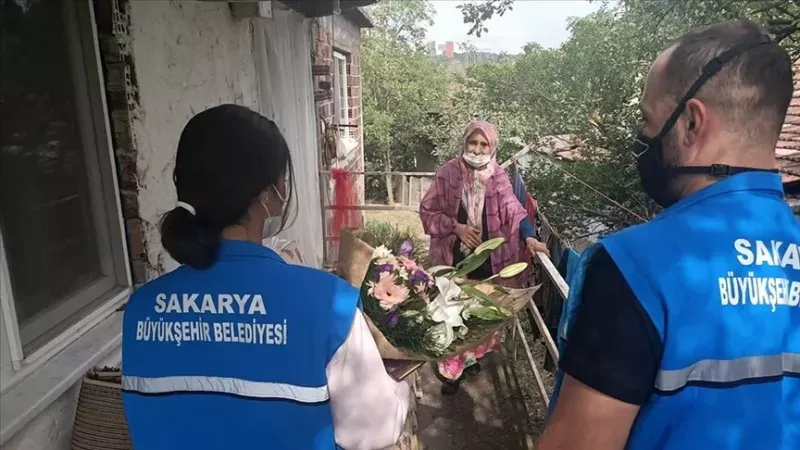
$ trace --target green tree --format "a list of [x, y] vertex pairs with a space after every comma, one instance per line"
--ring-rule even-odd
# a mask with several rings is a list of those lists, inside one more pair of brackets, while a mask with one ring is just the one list
[[[538, 143], [542, 137], [567, 135], [580, 142], [583, 160], [539, 163], [529, 171], [528, 185], [538, 198], [552, 224], [567, 237], [583, 234], [589, 225], [600, 224], [613, 230], [625, 227], [652, 216], [657, 209], [640, 191], [629, 147], [640, 126], [637, 107], [644, 79], [655, 56], [668, 42], [695, 27], [731, 18], [748, 18], [768, 26], [786, 48], [797, 55], [797, 18], [800, 14], [797, 2], [742, 0], [624, 0], [618, 4], [605, 3], [599, 12], [570, 22], [571, 37], [558, 49], [545, 49], [530, 43], [518, 58], [494, 64], [484, 64], [471, 67], [464, 85], [473, 86], [471, 102], [483, 116], [502, 118], [501, 135], [517, 136], [529, 143]], [[463, 8], [465, 20], [477, 25], [471, 32], [486, 31], [485, 23], [495, 14], [509, 10], [513, 0], [491, 0], [467, 5]], [[453, 104], [447, 109], [457, 114], [465, 105]]]
[[[680, 28], [686, 30], [728, 19], [747, 18], [763, 25], [796, 56], [800, 55], [800, 0], [621, 0], [620, 6], [638, 20], [646, 31], [653, 33], [660, 33]], [[482, 33], [488, 32], [488, 22], [496, 15], [500, 16], [513, 9], [514, 0], [484, 0], [477, 2], [471, 2], [460, 6], [464, 22], [471, 26], [469, 33], [480, 37]], [[614, 4], [606, 0], [589, 0], [600, 1], [606, 5]]]
[[[362, 37], [361, 52], [362, 98], [364, 110], [366, 170], [401, 171], [414, 169], [414, 160], [416, 153], [429, 145], [430, 112], [437, 109], [447, 99], [450, 77], [439, 62], [429, 56], [423, 47], [423, 42], [426, 26], [431, 24], [433, 11], [430, 2], [422, 0], [410, 0], [401, 2], [390, 1], [379, 3], [368, 10], [376, 22], [376, 28], [365, 31]], [[368, 196], [384, 198], [379, 192], [385, 187], [385, 196], [392, 202], [392, 178], [388, 176], [383, 180], [367, 179]]]
[[379, 35], [401, 41], [403, 44], [418, 48], [423, 46], [426, 33], [428, 28], [434, 24], [433, 19], [435, 12], [433, 5], [428, 0], [405, 0], [401, 1], [384, 1], [374, 6], [370, 7], [369, 12], [375, 27], [366, 31], [371, 36]]

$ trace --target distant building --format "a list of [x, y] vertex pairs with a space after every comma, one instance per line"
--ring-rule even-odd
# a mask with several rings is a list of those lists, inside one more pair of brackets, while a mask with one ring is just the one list
[[446, 41], [444, 45], [443, 55], [447, 58], [453, 58], [455, 54], [455, 47], [454, 42], [450, 41]]

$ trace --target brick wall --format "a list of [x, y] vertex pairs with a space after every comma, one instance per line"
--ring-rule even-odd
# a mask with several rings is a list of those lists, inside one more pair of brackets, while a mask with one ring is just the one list
[[[359, 56], [360, 48], [360, 29], [343, 17], [337, 16], [318, 19], [312, 25], [312, 34], [314, 42], [312, 52], [315, 98], [318, 120], [323, 120], [329, 124], [334, 123], [334, 104], [333, 51], [345, 54], [347, 62], [347, 81], [349, 124], [356, 126], [350, 129], [352, 136], [358, 141], [355, 158], [345, 167], [338, 161], [321, 161], [321, 167], [332, 167], [343, 168], [355, 172], [364, 171], [363, 130], [360, 66]], [[325, 242], [325, 259], [328, 264], [336, 261], [338, 249], [335, 243]], [[364, 175], [355, 175], [358, 204], [364, 204]], [[329, 206], [333, 187], [329, 181], [323, 188], [323, 201]], [[330, 234], [332, 214], [326, 211], [324, 223], [326, 236]], [[320, 155], [324, 155], [320, 148]]]
[[313, 79], [315, 84], [314, 89], [316, 106], [318, 117], [324, 119], [327, 123], [331, 123], [333, 119], [333, 79], [331, 69], [333, 58], [333, 50], [331, 46], [330, 34], [325, 26], [319, 21], [312, 22], [312, 32], [314, 43], [312, 58], [312, 64], [316, 67], [327, 67], [327, 72], [323, 75], [314, 74]]
[[129, 29], [130, 21], [128, 0], [96, 0], [95, 5], [95, 14], [98, 31], [103, 69], [106, 86], [106, 95], [113, 148], [116, 158], [123, 216], [127, 235], [127, 242], [133, 280], [136, 286], [147, 281], [148, 263], [139, 205], [139, 183], [137, 169], [137, 149], [136, 138], [131, 123], [139, 106], [139, 95], [133, 63]]

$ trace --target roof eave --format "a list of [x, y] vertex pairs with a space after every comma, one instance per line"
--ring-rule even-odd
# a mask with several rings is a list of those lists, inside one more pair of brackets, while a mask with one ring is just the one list
[[[324, 17], [334, 15], [334, 0], [280, 0], [283, 4], [309, 18]], [[363, 16], [363, 21], [367, 22], [371, 25], [371, 21], [364, 15], [363, 11], [354, 14], [354, 10], [377, 3], [378, 0], [339, 0], [339, 7], [341, 14], [346, 16], [351, 13], [354, 17]]]
[[344, 12], [341, 14], [352, 22], [359, 28], [374, 28], [374, 23], [371, 17], [362, 7], [358, 7]]

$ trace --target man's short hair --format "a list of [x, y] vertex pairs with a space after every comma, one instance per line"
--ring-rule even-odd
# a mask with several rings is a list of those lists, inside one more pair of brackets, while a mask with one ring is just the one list
[[[791, 61], [788, 54], [777, 42], [752, 47], [739, 54], [724, 65], [722, 69], [703, 86], [695, 97], [716, 109], [735, 130], [741, 130], [747, 134], [744, 138], [762, 143], [766, 139], [777, 139], [784, 121], [792, 97], [793, 89]], [[680, 38], [669, 47], [673, 50], [665, 65], [662, 81], [666, 94], [676, 105], [695, 81], [700, 77], [703, 67], [714, 58], [737, 44], [747, 42], [757, 42], [769, 34], [755, 23], [745, 20], [734, 20], [720, 23], [690, 32]]]

